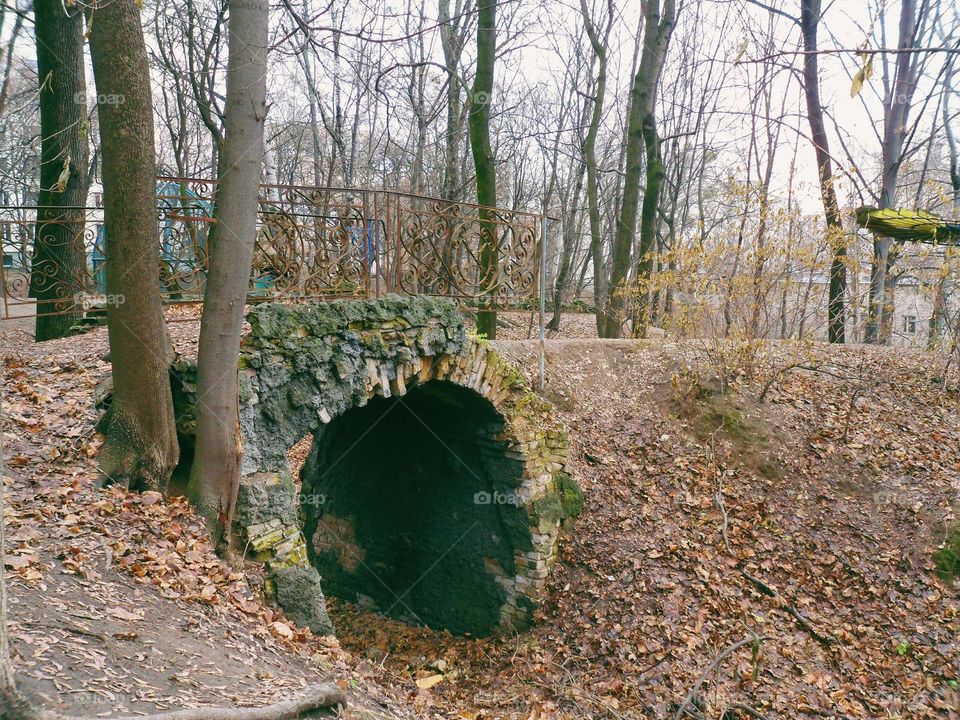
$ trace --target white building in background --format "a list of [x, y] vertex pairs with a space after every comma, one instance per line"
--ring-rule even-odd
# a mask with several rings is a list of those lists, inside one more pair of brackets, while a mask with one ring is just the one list
[[[908, 274], [897, 281], [894, 293], [894, 310], [890, 344], [899, 347], [927, 347], [934, 310], [935, 284], [923, 283], [914, 276]], [[860, 273], [855, 277], [848, 277], [846, 337], [847, 344], [863, 342], [868, 312], [869, 290], [869, 273]], [[812, 280], [811, 299], [808, 307], [805, 337], [826, 341], [827, 337], [826, 308], [829, 290], [829, 278], [817, 276]], [[947, 322], [955, 325], [960, 306], [960, 298], [948, 288], [946, 299]], [[949, 328], [942, 328], [942, 335], [949, 335]]]

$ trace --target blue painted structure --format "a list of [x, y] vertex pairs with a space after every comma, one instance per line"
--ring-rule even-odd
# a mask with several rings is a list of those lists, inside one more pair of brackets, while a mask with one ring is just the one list
[[[184, 277], [200, 271], [199, 254], [205, 253], [208, 223], [213, 214], [212, 202], [173, 181], [162, 181], [157, 183], [157, 204], [161, 249], [161, 259], [167, 276]], [[89, 255], [96, 293], [106, 293], [105, 264], [106, 260], [105, 227], [102, 223], [97, 228], [96, 239]], [[188, 226], [192, 228], [191, 232], [185, 231]]]

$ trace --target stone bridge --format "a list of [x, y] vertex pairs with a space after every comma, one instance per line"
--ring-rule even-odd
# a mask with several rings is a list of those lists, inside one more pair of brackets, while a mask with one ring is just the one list
[[[243, 473], [235, 528], [242, 546], [268, 566], [268, 587], [288, 616], [318, 632], [331, 632], [322, 593], [327, 592], [409, 622], [478, 635], [529, 624], [544, 591], [563, 521], [579, 512], [581, 493], [565, 471], [568, 439], [546, 402], [528, 388], [522, 376], [482, 340], [467, 334], [462, 317], [451, 302], [432, 298], [388, 298], [299, 305], [259, 304], [250, 312], [240, 358], [240, 423], [243, 446]], [[196, 370], [189, 362], [177, 362], [175, 390], [184, 463], [190, 462]], [[312, 435], [312, 447], [295, 483], [287, 458], [291, 447]]]

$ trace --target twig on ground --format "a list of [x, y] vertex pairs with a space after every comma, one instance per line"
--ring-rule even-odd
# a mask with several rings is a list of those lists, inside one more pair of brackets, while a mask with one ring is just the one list
[[714, 499], [719, 512], [721, 513], [722, 521], [721, 533], [724, 544], [728, 554], [734, 555], [728, 537], [728, 517], [723, 498], [723, 492], [722, 485], [718, 484], [718, 489], [715, 494]]
[[99, 640], [104, 643], [108, 643], [108, 639], [106, 635], [76, 625], [59, 622], [50, 622], [24, 621], [24, 624], [36, 627], [40, 627], [53, 630], [62, 630], [74, 634]]
[[752, 707], [743, 703], [735, 703], [728, 706], [721, 715], [721, 718], [727, 718], [727, 713], [731, 710], [737, 710], [759, 720], [769, 720], [768, 717]]
[[717, 669], [724, 659], [731, 654], [739, 649], [748, 645], [758, 645], [762, 640], [770, 639], [766, 636], [760, 636], [755, 635], [732, 644], [723, 649], [711, 662], [703, 672], [698, 680], [678, 707], [674, 716], [674, 720], [680, 720], [685, 710], [697, 695], [700, 689], [712, 672]]
[[822, 634], [814, 628], [810, 621], [805, 618], [794, 606], [789, 604], [776, 590], [764, 582], [745, 571], [741, 571], [742, 575], [756, 587], [761, 593], [777, 600], [781, 608], [793, 617], [799, 626], [818, 642], [824, 646], [828, 647], [836, 643], [836, 639], [832, 636]]

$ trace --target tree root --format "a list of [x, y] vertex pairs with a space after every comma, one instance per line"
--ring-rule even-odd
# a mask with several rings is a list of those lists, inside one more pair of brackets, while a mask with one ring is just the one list
[[[293, 720], [315, 710], [346, 704], [345, 694], [341, 688], [331, 683], [308, 686], [299, 697], [258, 708], [239, 708], [205, 707], [162, 712], [151, 715], [116, 716], [111, 720]], [[87, 720], [86, 718], [62, 715], [38, 709], [24, 700], [17, 692], [13, 697], [8, 694], [0, 716], [12, 720]]]

